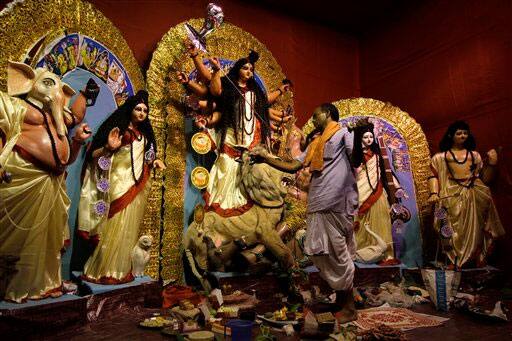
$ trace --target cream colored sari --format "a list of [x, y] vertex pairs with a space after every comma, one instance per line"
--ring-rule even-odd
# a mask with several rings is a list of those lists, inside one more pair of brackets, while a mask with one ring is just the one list
[[[377, 161], [378, 155], [374, 154], [369, 160], [358, 169], [356, 178], [359, 195], [359, 208], [369, 206], [364, 212], [357, 215], [354, 221], [359, 222], [359, 228], [356, 234], [357, 249], [361, 249], [368, 246], [377, 244], [376, 239], [366, 231], [365, 225], [369, 223], [369, 229], [374, 232], [379, 236], [387, 243], [389, 247], [385, 255], [386, 258], [394, 258], [393, 248], [392, 229], [391, 225], [390, 210], [387, 193], [383, 187], [380, 177], [380, 170]], [[372, 186], [367, 182], [369, 178]]]
[[[85, 265], [84, 272], [86, 280], [106, 284], [113, 284], [125, 282], [132, 280], [131, 271], [131, 251], [138, 241], [140, 227], [143, 218], [150, 184], [148, 183], [125, 208], [108, 218], [108, 213], [102, 216], [97, 215], [93, 207], [97, 200], [97, 194], [95, 170], [96, 165], [89, 165], [83, 184], [79, 209], [79, 230], [91, 233], [90, 236], [98, 235], [99, 242], [94, 252]], [[129, 144], [120, 148], [112, 157], [112, 164], [109, 175], [110, 187], [108, 194], [110, 204], [124, 195], [136, 184], [133, 178]], [[140, 178], [144, 169], [144, 139], [132, 141], [135, 177]]]
[[[454, 248], [446, 253], [453, 264], [457, 259], [457, 265], [461, 266], [473, 259], [483, 263], [487, 255], [493, 240], [505, 233], [492, 198], [490, 189], [477, 177], [471, 186], [471, 173], [466, 174], [467, 180], [459, 184], [451, 178], [450, 170], [448, 169], [444, 153], [436, 153], [432, 159], [432, 167], [433, 175], [438, 177], [439, 183], [439, 195], [441, 199], [435, 208], [446, 207], [448, 222], [454, 232], [450, 242]], [[481, 156], [473, 150], [476, 167], [475, 178], [482, 166]], [[441, 219], [436, 218], [434, 225], [438, 233], [442, 224]]]
[[69, 231], [67, 221], [70, 202], [66, 192], [64, 174], [56, 176], [38, 168], [30, 162], [22, 158], [17, 152], [12, 150], [20, 134], [26, 108], [22, 101], [8, 96], [0, 91], [0, 129], [6, 137], [6, 143], [0, 154], [0, 165], [12, 174], [12, 183], [0, 183], [0, 255], [10, 255], [20, 257], [15, 267], [18, 271], [10, 281], [7, 288], [5, 299], [20, 302], [26, 299], [38, 299], [46, 297], [53, 291], [59, 291], [61, 287], [61, 254], [65, 241], [69, 239]]
[[[236, 161], [235, 157], [219, 149], [217, 158], [209, 173], [210, 173], [209, 182], [206, 189], [208, 199], [207, 206], [211, 206], [221, 215], [228, 214], [233, 211], [245, 212], [251, 206], [248, 205], [247, 194], [241, 184], [241, 163]], [[235, 148], [245, 148], [250, 149], [260, 129], [250, 104], [254, 102], [254, 93], [251, 91], [245, 93], [245, 112], [251, 113], [251, 117], [244, 117], [245, 122], [243, 126], [248, 127], [249, 132], [245, 132], [243, 136], [243, 140], [237, 143], [236, 133], [230, 126], [226, 131], [224, 143], [229, 149], [238, 150]], [[217, 145], [222, 148], [220, 141], [217, 141]], [[240, 135], [237, 139], [241, 139]]]

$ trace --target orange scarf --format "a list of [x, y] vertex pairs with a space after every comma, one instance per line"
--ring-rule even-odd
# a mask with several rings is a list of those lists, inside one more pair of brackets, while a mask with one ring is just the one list
[[321, 136], [317, 136], [311, 143], [308, 150], [305, 161], [305, 166], [310, 166], [310, 171], [321, 171], [323, 168], [323, 156], [325, 143], [339, 130], [341, 129], [338, 122], [332, 121], [327, 124]]

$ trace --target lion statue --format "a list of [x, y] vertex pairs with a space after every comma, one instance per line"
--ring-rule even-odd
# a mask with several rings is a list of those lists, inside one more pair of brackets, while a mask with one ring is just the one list
[[[194, 220], [189, 226], [183, 238], [183, 243], [187, 258], [194, 274], [201, 280], [201, 273], [208, 271], [223, 271], [230, 266], [233, 256], [241, 251], [245, 252], [247, 256], [260, 256], [266, 250], [270, 251], [285, 269], [293, 266], [293, 258], [290, 251], [283, 242], [281, 236], [287, 228], [279, 223], [283, 220], [287, 190], [287, 182], [291, 181], [293, 176], [278, 170], [265, 163], [253, 163], [248, 153], [244, 153], [242, 169], [242, 184], [247, 194], [254, 203], [252, 207], [242, 215], [230, 217], [222, 217], [214, 212], [205, 212], [201, 205], [196, 206], [194, 213]], [[257, 244], [262, 244], [252, 250], [248, 249]]]

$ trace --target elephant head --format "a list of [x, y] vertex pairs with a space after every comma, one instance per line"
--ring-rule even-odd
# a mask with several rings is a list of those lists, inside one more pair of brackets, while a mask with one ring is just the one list
[[69, 102], [75, 91], [68, 85], [60, 80], [58, 76], [44, 68], [33, 69], [27, 64], [9, 61], [7, 70], [8, 74], [7, 84], [8, 94], [12, 96], [17, 96], [26, 95], [26, 100], [40, 109], [44, 108], [50, 111], [59, 137], [63, 138], [67, 135], [67, 130], [64, 119], [64, 115], [70, 114], [70, 110], [68, 107]]
[[144, 235], [140, 237], [138, 241], [138, 245], [141, 249], [145, 250], [149, 250], [153, 242], [153, 240], [152, 236], [148, 235]]

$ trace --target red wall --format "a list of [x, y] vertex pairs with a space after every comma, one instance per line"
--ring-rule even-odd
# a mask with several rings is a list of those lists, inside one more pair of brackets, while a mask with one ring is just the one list
[[409, 113], [422, 125], [433, 151], [437, 152], [437, 145], [447, 126], [456, 119], [464, 119], [469, 123], [477, 140], [478, 150], [483, 154], [491, 148], [502, 146], [500, 177], [493, 190], [502, 221], [509, 234], [500, 243], [499, 253], [505, 255], [504, 249], [512, 249], [512, 211], [508, 208], [512, 200], [512, 126], [510, 122], [512, 111], [512, 2], [507, 0], [457, 0], [453, 1], [428, 1], [409, 15], [365, 35], [360, 40], [361, 95], [391, 102]]
[[[300, 123], [304, 123], [315, 107], [323, 102], [330, 102], [343, 98], [359, 96], [358, 43], [356, 38], [336, 32], [330, 29], [282, 14], [272, 12], [257, 6], [252, 6], [242, 1], [221, 1], [214, 1], [223, 7], [226, 20], [250, 33], [267, 46], [283, 69], [284, 74], [296, 84], [294, 93], [295, 107]], [[208, 1], [193, 0], [189, 1], [178, 0], [168, 1], [93, 0], [92, 3], [107, 16], [122, 32], [140, 65], [146, 70], [150, 62], [152, 54], [163, 35], [173, 26], [191, 18], [203, 18]]]

